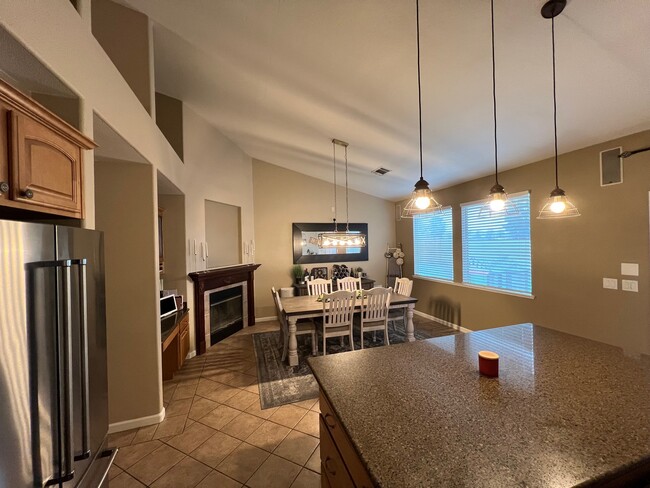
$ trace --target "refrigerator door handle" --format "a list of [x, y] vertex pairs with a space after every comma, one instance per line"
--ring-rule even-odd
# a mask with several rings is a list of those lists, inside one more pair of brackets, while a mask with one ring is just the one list
[[61, 452], [64, 457], [61, 478], [65, 480], [73, 478], [74, 474], [73, 462], [74, 458], [73, 427], [73, 382], [72, 359], [72, 309], [71, 270], [72, 261], [66, 260], [61, 264], [63, 292], [63, 327], [59, 327], [60, 341], [62, 345], [63, 370], [62, 379], [59, 383], [59, 397], [62, 402], [63, 425], [62, 434], [62, 448]]
[[88, 324], [87, 305], [88, 301], [87, 282], [87, 259], [72, 260], [72, 263], [78, 265], [79, 281], [80, 313], [80, 339], [81, 349], [80, 353], [81, 359], [80, 369], [81, 377], [81, 404], [82, 446], [81, 453], [75, 456], [75, 461], [86, 459], [91, 456], [90, 443], [89, 381], [88, 364]]

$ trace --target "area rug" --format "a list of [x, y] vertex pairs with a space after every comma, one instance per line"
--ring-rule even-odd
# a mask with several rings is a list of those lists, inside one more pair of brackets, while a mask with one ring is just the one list
[[[297, 336], [298, 345], [299, 365], [291, 367], [285, 362], [281, 362], [282, 350], [282, 344], [280, 338], [280, 331], [253, 334], [254, 347], [256, 359], [261, 408], [265, 409], [305, 400], [318, 398], [318, 385], [306, 360], [311, 354], [311, 337], [307, 335]], [[347, 337], [342, 348], [340, 341], [335, 339], [328, 339], [327, 346], [327, 355], [350, 350]], [[398, 327], [396, 331], [392, 326], [389, 330], [389, 340], [391, 344], [406, 342], [405, 329]], [[372, 340], [373, 335], [367, 332], [364, 343], [364, 348], [380, 347], [384, 346], [383, 333], [378, 332], [376, 341]], [[433, 337], [422, 331], [415, 330], [415, 336], [417, 340], [427, 339]], [[355, 349], [360, 349], [360, 334], [357, 326], [355, 329]], [[453, 329], [444, 327], [442, 332], [436, 336], [447, 335], [457, 333]], [[320, 354], [322, 354], [322, 338], [319, 333], [318, 345]]]

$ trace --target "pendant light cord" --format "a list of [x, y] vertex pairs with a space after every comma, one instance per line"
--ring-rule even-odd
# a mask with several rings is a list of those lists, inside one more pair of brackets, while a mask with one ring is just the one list
[[337, 222], [337, 190], [336, 167], [336, 144], [332, 140], [333, 150], [333, 155], [334, 177], [334, 219], [333, 217], [334, 225], [334, 231], [336, 232], [338, 231]]
[[555, 161], [555, 176], [556, 188], [559, 188], [558, 165], [558, 149], [557, 126], [557, 112], [556, 89], [556, 72], [555, 49], [555, 38], [554, 21], [554, 17], [551, 18], [552, 28], [552, 52], [553, 64], [552, 62], [553, 70], [553, 96], [554, 118], [554, 139]]
[[494, 0], [491, 0], [491, 29], [492, 51], [492, 73], [493, 95], [493, 108], [494, 130], [494, 150], [495, 172], [495, 180], [498, 185], [498, 153], [497, 130], [497, 107], [496, 84], [495, 48], [495, 37], [494, 14]]
[[349, 232], [349, 199], [348, 192], [349, 194], [348, 183], [348, 165], [347, 146], [344, 146], [345, 161], [346, 191], [346, 232], [350, 233]]
[[423, 180], [423, 147], [422, 124], [422, 108], [421, 85], [420, 51], [420, 37], [419, 14], [419, 0], [416, 0], [416, 17], [417, 47], [417, 59], [418, 93], [419, 128], [419, 146], [420, 168], [420, 176]]

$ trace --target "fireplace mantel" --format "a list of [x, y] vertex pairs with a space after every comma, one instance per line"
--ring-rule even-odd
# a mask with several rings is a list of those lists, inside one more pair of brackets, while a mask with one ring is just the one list
[[204, 295], [206, 291], [240, 282], [246, 282], [248, 301], [248, 326], [253, 326], [255, 323], [254, 286], [254, 272], [261, 264], [244, 264], [217, 268], [197, 272], [189, 273], [189, 276], [194, 283], [194, 303], [196, 348], [197, 354], [201, 354], [205, 353], [207, 347], [205, 339], [205, 314]]

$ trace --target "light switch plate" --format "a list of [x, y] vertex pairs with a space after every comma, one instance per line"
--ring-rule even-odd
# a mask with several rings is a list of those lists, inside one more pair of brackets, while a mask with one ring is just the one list
[[617, 290], [618, 288], [618, 281], [617, 279], [609, 278], [603, 278], [603, 288]]
[[638, 292], [638, 281], [634, 280], [621, 280], [622, 290], [627, 291], [634, 292]]
[[621, 263], [621, 274], [627, 276], [639, 276], [639, 265], [636, 263]]

